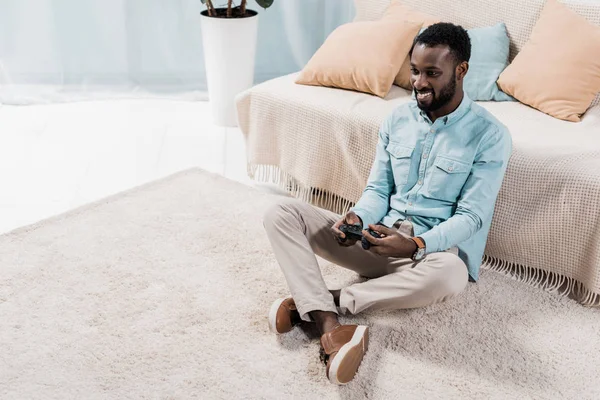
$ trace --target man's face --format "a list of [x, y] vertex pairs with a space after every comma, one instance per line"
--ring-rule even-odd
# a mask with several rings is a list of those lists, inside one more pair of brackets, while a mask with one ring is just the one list
[[418, 107], [425, 112], [435, 111], [449, 103], [455, 94], [457, 87], [456, 64], [455, 59], [447, 46], [443, 46], [427, 47], [423, 44], [419, 44], [414, 47], [411, 58], [411, 81], [415, 94]]

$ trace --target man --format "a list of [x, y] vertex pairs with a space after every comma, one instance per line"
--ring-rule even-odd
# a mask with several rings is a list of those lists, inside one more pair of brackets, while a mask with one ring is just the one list
[[[366, 310], [415, 308], [441, 302], [458, 295], [466, 286], [469, 279], [476, 282], [496, 201], [511, 152], [511, 140], [507, 129], [483, 108], [472, 102], [463, 91], [463, 83], [469, 67], [470, 43], [468, 34], [462, 27], [447, 23], [431, 25], [416, 37], [411, 52], [411, 79], [416, 101], [399, 107], [382, 123], [374, 161], [365, 190], [356, 205], [343, 217], [296, 200], [284, 200], [265, 213], [264, 226], [292, 295], [273, 304], [269, 316], [270, 328], [277, 333], [285, 333], [303, 321], [316, 323], [321, 335], [322, 354], [329, 380], [338, 384], [347, 383], [354, 377], [368, 345], [368, 330], [366, 326], [340, 325], [337, 313], [358, 313]], [[315, 254], [370, 279], [339, 290], [328, 290], [322, 277]], [[361, 224], [363, 235], [372, 246], [366, 251], [357, 241], [346, 237], [339, 229], [342, 224]], [[377, 232], [381, 238], [370, 235], [367, 227]]]

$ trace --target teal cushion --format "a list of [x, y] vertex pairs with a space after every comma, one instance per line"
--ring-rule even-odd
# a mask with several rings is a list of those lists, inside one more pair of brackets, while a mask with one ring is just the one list
[[509, 39], [507, 35], [506, 27], [504, 23], [500, 23], [489, 27], [475, 28], [467, 30], [469, 36], [471, 41], [471, 57], [469, 63], [469, 69], [465, 77], [463, 87], [468, 96], [473, 100], [478, 101], [515, 101], [515, 99], [500, 90], [497, 85], [496, 82], [500, 74], [508, 66], [509, 48]]

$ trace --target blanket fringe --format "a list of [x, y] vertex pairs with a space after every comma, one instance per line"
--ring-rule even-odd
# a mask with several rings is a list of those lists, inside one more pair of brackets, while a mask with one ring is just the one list
[[[491, 270], [501, 273], [514, 279], [556, 294], [573, 298], [584, 306], [596, 307], [600, 306], [600, 293], [596, 293], [577, 280], [560, 274], [505, 261], [494, 257], [484, 255], [482, 267]], [[276, 165], [248, 164], [247, 169], [249, 177], [257, 181], [274, 184], [299, 199], [322, 208], [330, 210], [338, 214], [345, 214], [355, 203], [350, 201], [323, 189], [305, 186], [290, 174], [283, 171]]]
[[595, 292], [576, 279], [572, 278], [553, 272], [543, 270], [510, 262], [486, 255], [484, 255], [482, 268], [488, 269], [497, 272], [514, 279], [558, 295], [572, 298], [584, 306], [593, 307], [600, 307], [600, 293]]
[[355, 203], [323, 189], [313, 187], [305, 186], [290, 174], [283, 171], [277, 166], [273, 165], [265, 165], [247, 164], [247, 170], [249, 177], [257, 181], [268, 183], [273, 183], [293, 196], [301, 200], [322, 208], [329, 210], [341, 215], [346, 213]]

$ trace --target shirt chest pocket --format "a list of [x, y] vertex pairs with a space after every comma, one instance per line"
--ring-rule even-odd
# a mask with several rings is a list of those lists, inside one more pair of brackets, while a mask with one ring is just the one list
[[436, 199], [452, 202], [456, 202], [465, 183], [469, 175], [471, 168], [471, 164], [465, 162], [452, 159], [445, 156], [440, 155], [436, 157], [432, 167], [429, 172], [429, 177], [427, 185], [427, 191], [430, 197]]
[[395, 183], [396, 186], [404, 186], [408, 181], [412, 159], [411, 161], [411, 157], [415, 148], [413, 147], [404, 146], [396, 143], [391, 142], [387, 145], [386, 149], [390, 155], [390, 160]]

